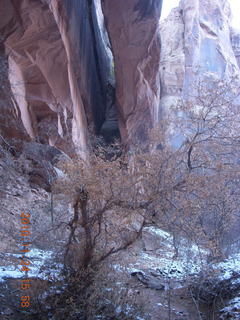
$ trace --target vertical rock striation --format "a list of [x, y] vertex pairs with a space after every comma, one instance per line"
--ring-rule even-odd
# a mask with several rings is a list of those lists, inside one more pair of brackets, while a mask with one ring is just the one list
[[224, 0], [195, 0], [193, 1], [181, 0], [180, 7], [183, 13], [183, 19], [185, 28], [184, 37], [185, 61], [185, 68], [186, 72], [184, 84], [184, 93], [187, 97], [189, 94], [189, 88], [196, 75], [211, 74], [220, 79], [224, 79], [228, 80], [239, 70], [235, 56], [232, 47], [230, 33], [230, 26], [231, 10], [228, 2]]
[[160, 27], [162, 44], [161, 59], [161, 82], [162, 86], [161, 105], [164, 110], [171, 108], [171, 106], [176, 104], [177, 99], [181, 97], [188, 99], [193, 93], [194, 87], [200, 79], [207, 81], [212, 78], [217, 79], [228, 80], [240, 73], [236, 57], [239, 57], [238, 43], [239, 43], [238, 35], [232, 33], [230, 25], [231, 15], [230, 7], [227, 1], [219, 0], [196, 0], [192, 1], [186, 0], [181, 0], [178, 8], [173, 9], [167, 19], [162, 22]]
[[153, 126], [158, 117], [158, 112], [160, 97], [160, 79], [159, 74], [160, 52], [159, 25], [159, 20], [161, 12], [162, 0], [126, 0], [122, 1], [116, 0], [102, 0], [102, 5], [106, 26], [111, 43], [114, 58], [116, 82], [116, 103], [118, 111], [119, 122], [119, 126], [123, 142], [129, 145], [133, 143], [144, 142], [147, 137], [147, 131], [149, 127]]
[[[147, 131], [157, 123], [160, 110], [166, 111], [176, 104], [179, 98], [187, 99], [193, 92], [192, 88], [200, 78], [206, 81], [210, 78], [229, 79], [239, 73], [240, 55], [240, 35], [230, 27], [231, 12], [228, 2], [221, 0], [181, 0], [178, 8], [173, 9], [170, 15], [158, 26], [161, 12], [162, 0], [21, 0], [0, 0], [0, 46], [4, 46], [9, 62], [8, 77], [10, 81], [12, 93], [5, 105], [1, 104], [1, 110], [7, 110], [7, 119], [12, 117], [18, 121], [17, 130], [9, 130], [5, 120], [0, 116], [1, 131], [5, 132], [7, 137], [26, 137], [58, 147], [68, 153], [78, 150], [83, 157], [87, 154], [89, 138], [92, 134], [102, 134], [109, 143], [118, 133], [118, 124], [123, 143], [129, 146], [136, 143], [144, 143], [147, 139]], [[19, 133], [22, 129], [18, 119], [21, 119], [25, 132]]]
[[175, 105], [179, 96], [181, 95], [183, 87], [185, 74], [185, 64], [184, 41], [184, 26], [182, 14], [180, 8], [174, 8], [171, 12], [168, 18], [163, 21], [160, 26], [161, 42], [161, 57], [160, 64], [161, 86], [161, 102], [162, 106], [168, 106]]
[[238, 63], [240, 69], [240, 31], [238, 30], [236, 30], [232, 29], [231, 32], [231, 40], [234, 53]]
[[107, 90], [111, 64], [107, 50], [101, 35], [94, 1], [62, 0], [43, 0], [39, 1], [29, 0], [18, 1], [14, 0], [1, 0], [0, 29], [4, 39], [5, 50], [9, 58], [9, 77], [16, 105], [20, 112], [22, 121], [29, 136], [42, 142], [57, 146], [66, 151], [70, 152], [73, 148], [73, 143], [80, 153], [86, 154], [88, 139], [88, 130], [98, 133], [105, 119]]

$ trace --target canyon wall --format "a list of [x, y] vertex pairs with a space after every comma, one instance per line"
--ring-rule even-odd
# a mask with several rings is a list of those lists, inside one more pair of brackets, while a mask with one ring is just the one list
[[160, 70], [161, 74], [161, 106], [163, 111], [167, 111], [171, 106], [176, 105], [179, 98], [189, 99], [195, 94], [194, 90], [200, 80], [208, 81], [211, 79], [219, 79], [228, 81], [233, 77], [240, 74], [239, 65], [239, 34], [233, 32], [230, 26], [231, 22], [231, 10], [228, 2], [221, 0], [196, 0], [192, 1], [186, 0], [181, 0], [179, 6], [171, 11], [170, 15], [166, 19], [161, 22], [160, 31], [162, 41]]
[[15, 104], [28, 135], [33, 139], [59, 147], [67, 152], [73, 151], [73, 144], [84, 154], [87, 148], [89, 131], [98, 133], [105, 119], [107, 89], [111, 63], [106, 47], [101, 34], [94, 2], [73, 0], [69, 1], [42, 1], [30, 0], [18, 1], [1, 0], [1, 19], [0, 28], [5, 49], [9, 62], [9, 78]]
[[[111, 136], [118, 136], [118, 119], [122, 140], [126, 145], [138, 139], [146, 141], [147, 131], [157, 120], [160, 97], [159, 63], [160, 59], [159, 23], [162, 1], [158, 0], [151, 1], [141, 0], [120, 2], [116, 1], [102, 1], [105, 17], [103, 18], [100, 0], [88, 1], [68, 0], [25, 0], [21, 1], [11, 0], [1, 0], [1, 19], [0, 28], [9, 64], [9, 79], [11, 87], [11, 99], [17, 112], [16, 118], [20, 117], [26, 132], [31, 139], [57, 147], [68, 153], [75, 149], [82, 155], [86, 154], [91, 135], [102, 134], [107, 140], [111, 141]], [[107, 34], [104, 23], [105, 18], [114, 56], [114, 64]], [[116, 74], [116, 100], [117, 112], [115, 106], [115, 83], [114, 70]]]
[[147, 0], [127, 0], [123, 1], [113, 0], [102, 0], [102, 6], [105, 18], [106, 27], [108, 31], [112, 47], [115, 65], [116, 85], [116, 103], [118, 111], [120, 132], [123, 140], [126, 144], [130, 145], [134, 143], [147, 141], [147, 130], [157, 122], [160, 96], [160, 77], [159, 73], [160, 53], [159, 22], [161, 12], [162, 0], [151, 1]]
[[40, 0], [0, 0], [0, 50], [8, 55], [8, 68], [4, 72], [4, 77], [10, 78], [1, 94], [1, 108], [2, 112], [0, 117], [1, 131], [6, 138], [28, 141], [31, 140], [57, 147], [71, 155], [77, 150], [81, 155], [86, 155], [91, 138], [100, 134], [109, 142], [120, 132], [122, 142], [127, 146], [147, 141], [147, 131], [157, 123], [159, 118], [182, 98], [187, 99], [193, 92], [193, 88], [199, 79], [219, 78], [227, 80], [239, 73], [240, 53], [240, 33], [230, 27], [231, 12], [228, 2], [221, 0], [193, 0], [181, 0], [178, 8], [173, 9], [169, 16], [159, 24], [162, 0]]
[[240, 69], [240, 30], [236, 30], [232, 29], [231, 32], [231, 40], [234, 53], [238, 63]]

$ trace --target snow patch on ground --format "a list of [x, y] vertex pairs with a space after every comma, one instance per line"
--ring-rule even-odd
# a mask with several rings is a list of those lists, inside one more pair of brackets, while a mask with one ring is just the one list
[[[219, 276], [220, 280], [229, 279], [231, 276], [233, 272], [235, 272], [240, 273], [240, 254], [236, 254], [231, 256], [227, 259], [226, 259], [220, 263], [214, 265], [213, 267], [215, 270], [219, 270], [220, 274], [221, 273]], [[240, 281], [240, 279], [236, 279], [236, 281]]]
[[152, 226], [150, 227], [146, 227], [145, 230], [150, 233], [157, 236], [162, 237], [164, 239], [172, 241], [173, 238], [171, 234], [170, 236], [170, 233], [158, 228], [156, 228]]
[[[240, 254], [234, 254], [220, 263], [216, 264], [213, 266], [214, 270], [218, 271], [219, 273], [219, 278], [221, 281], [231, 279], [231, 276], [232, 277], [234, 273], [235, 275], [239, 274], [236, 278], [231, 280], [232, 285], [234, 286], [240, 284], [240, 258]], [[227, 306], [223, 308], [220, 312], [222, 313], [221, 318], [222, 319], [240, 319], [240, 290], [237, 294], [236, 292], [236, 297], [228, 301]]]
[[[129, 265], [127, 269], [129, 273], [140, 271], [151, 268], [159, 271], [160, 273], [169, 278], [183, 279], [185, 276], [195, 274], [200, 272], [204, 265], [206, 265], [206, 258], [208, 254], [207, 250], [189, 242], [185, 239], [179, 239], [179, 246], [178, 255], [179, 256], [175, 257], [175, 253], [173, 242], [173, 238], [171, 234], [158, 228], [152, 227], [148, 227], [144, 230], [152, 234], [156, 235], [156, 242], [159, 236], [161, 239], [161, 248], [155, 251], [151, 251], [141, 252], [138, 255], [135, 263]], [[120, 265], [116, 266], [114, 270], [123, 271]]]
[[[52, 280], [60, 277], [60, 273], [64, 265], [57, 263], [53, 263], [53, 252], [51, 251], [44, 250], [33, 248], [27, 253], [23, 254], [14, 254], [8, 253], [4, 255], [8, 258], [15, 263], [11, 265], [5, 266], [0, 266], [0, 282], [2, 282], [8, 278], [24, 278], [28, 277], [33, 278], [40, 278], [44, 280]], [[32, 263], [28, 267], [30, 271], [26, 272], [21, 271], [22, 266], [20, 263], [24, 256], [24, 260], [28, 260]]]
[[155, 269], [159, 271], [166, 276], [172, 278], [179, 278], [179, 279], [183, 278], [187, 275], [194, 274], [198, 273], [201, 269], [201, 263], [193, 263], [195, 262], [187, 259], [183, 260], [174, 260], [168, 257], [156, 257], [146, 253], [141, 253], [141, 254], [138, 261], [135, 265], [131, 265], [128, 269], [129, 273], [140, 271], [140, 269], [151, 268], [151, 269]]
[[222, 314], [221, 319], [240, 319], [240, 296], [233, 299], [232, 299], [228, 302], [228, 306], [222, 309], [221, 312]]
[[66, 175], [63, 171], [56, 167], [54, 167], [54, 169], [56, 173], [59, 178], [65, 178], [66, 176]]

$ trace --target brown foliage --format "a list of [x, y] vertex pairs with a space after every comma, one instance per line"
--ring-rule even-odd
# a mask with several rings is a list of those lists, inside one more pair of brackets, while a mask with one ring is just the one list
[[[150, 133], [149, 150], [142, 150], [135, 146], [129, 152], [121, 153], [117, 156], [106, 157], [106, 150], [100, 147], [89, 155], [87, 162], [79, 159], [66, 162], [61, 165], [66, 176], [56, 185], [72, 200], [74, 216], [69, 224], [71, 230], [65, 256], [66, 262], [70, 244], [79, 243], [84, 239], [83, 252], [83, 263], [85, 267], [92, 263], [103, 260], [109, 255], [127, 247], [135, 241], [141, 234], [142, 228], [146, 225], [155, 224], [176, 234], [186, 236], [197, 243], [206, 245], [210, 250], [213, 257], [221, 256], [223, 240], [238, 217], [239, 195], [237, 191], [239, 186], [239, 165], [236, 158], [239, 153], [239, 139], [238, 135], [239, 119], [233, 99], [236, 98], [233, 83], [227, 84], [220, 82], [213, 82], [209, 89], [199, 84], [198, 94], [194, 101], [181, 105], [181, 117], [173, 119], [177, 130], [183, 137], [183, 143], [177, 148], [173, 148], [166, 135], [160, 128], [166, 127], [171, 119], [164, 119], [164, 124]], [[78, 228], [82, 229], [81, 239], [76, 239], [76, 232]]]

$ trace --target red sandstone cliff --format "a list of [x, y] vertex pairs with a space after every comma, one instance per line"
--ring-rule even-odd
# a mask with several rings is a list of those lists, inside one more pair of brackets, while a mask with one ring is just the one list
[[161, 10], [161, 1], [146, 1], [131, 0], [121, 1], [103, 0], [102, 3], [103, 10], [106, 21], [106, 26], [109, 33], [114, 57], [116, 80], [116, 102], [119, 113], [119, 124], [122, 138], [125, 142], [132, 143], [138, 140], [143, 141], [147, 139], [147, 130], [154, 125], [157, 121], [160, 96], [160, 78], [159, 74], [160, 50], [159, 22]]

